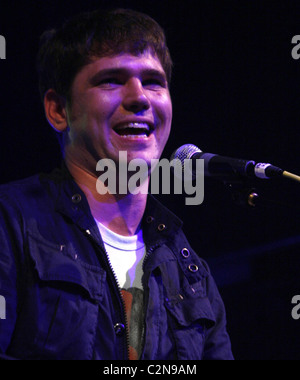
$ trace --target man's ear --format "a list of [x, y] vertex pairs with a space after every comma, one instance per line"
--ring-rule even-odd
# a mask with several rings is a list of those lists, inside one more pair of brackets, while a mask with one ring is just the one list
[[44, 100], [44, 106], [46, 117], [50, 125], [58, 132], [65, 132], [68, 126], [66, 107], [66, 99], [60, 95], [55, 92], [57, 91], [50, 89], [45, 93]]

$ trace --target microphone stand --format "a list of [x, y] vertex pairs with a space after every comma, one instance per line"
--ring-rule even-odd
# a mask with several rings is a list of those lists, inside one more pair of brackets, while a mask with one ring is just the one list
[[257, 191], [257, 189], [249, 184], [247, 180], [240, 178], [242, 179], [238, 179], [227, 181], [223, 181], [225, 187], [231, 192], [232, 201], [236, 204], [240, 206], [247, 207], [256, 207], [257, 204], [260, 197]]
[[[231, 194], [232, 201], [236, 204], [243, 207], [253, 208], [263, 206], [278, 206], [286, 208], [290, 208], [294, 210], [300, 211], [300, 208], [293, 205], [292, 206], [281, 202], [265, 198], [261, 194], [254, 185], [248, 178], [240, 177], [236, 177], [238, 178], [225, 180], [223, 182], [225, 186]], [[299, 181], [300, 177], [296, 176], [291, 173], [284, 172], [289, 174], [284, 176], [288, 177], [294, 180]], [[296, 178], [289, 177], [290, 174]]]

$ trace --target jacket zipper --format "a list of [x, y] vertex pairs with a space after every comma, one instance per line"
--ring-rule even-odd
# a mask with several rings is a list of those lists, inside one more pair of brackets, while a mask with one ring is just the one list
[[118, 290], [119, 297], [121, 301], [122, 309], [123, 319], [125, 323], [125, 328], [126, 348], [126, 356], [129, 361], [129, 351], [130, 347], [129, 342], [129, 329], [126, 311], [125, 302], [123, 297], [121, 288], [118, 280], [108, 255], [107, 251], [105, 249], [105, 254], [107, 263], [109, 267], [114, 280]]
[[147, 251], [145, 257], [143, 261], [142, 268], [144, 273], [145, 267], [145, 266], [148, 260], [150, 255], [152, 254], [154, 250], [160, 246], [161, 246], [161, 243], [158, 243], [154, 245], [149, 247], [148, 249], [147, 247]]
[[129, 330], [127, 317], [125, 303], [122, 293], [120, 285], [114, 270], [110, 261], [109, 256], [104, 246], [99, 246], [99, 243], [96, 238], [94, 238], [91, 234], [89, 230], [88, 231], [87, 235], [93, 239], [93, 240], [97, 245], [101, 251], [103, 250], [105, 258], [106, 263], [108, 267], [113, 280], [114, 281], [118, 291], [119, 300], [121, 301], [121, 315], [122, 319], [125, 323], [125, 332], [126, 346], [126, 350], [125, 348], [127, 360], [129, 360]]
[[[148, 303], [149, 295], [149, 291], [147, 294], [147, 300], [145, 297], [144, 310], [144, 325], [142, 338], [143, 344], [142, 342], [142, 347], [141, 358], [145, 357], [144, 356], [145, 348], [146, 328], [146, 320]], [[156, 248], [157, 248], [162, 244], [156, 244], [147, 248], [146, 254], [142, 265], [143, 273], [145, 273], [145, 266], [150, 256]], [[145, 277], [143, 277], [143, 287], [145, 293], [146, 286]]]

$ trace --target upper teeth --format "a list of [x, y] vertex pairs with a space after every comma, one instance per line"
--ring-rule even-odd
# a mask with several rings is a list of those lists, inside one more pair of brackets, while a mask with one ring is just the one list
[[148, 131], [151, 129], [147, 123], [131, 122], [129, 123], [123, 124], [118, 126], [118, 129], [135, 128], [142, 129], [146, 129]]

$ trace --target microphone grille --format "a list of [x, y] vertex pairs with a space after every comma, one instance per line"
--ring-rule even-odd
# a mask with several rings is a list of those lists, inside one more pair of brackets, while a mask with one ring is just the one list
[[201, 153], [202, 151], [196, 146], [192, 144], [186, 144], [180, 147], [172, 154], [171, 159], [179, 159], [183, 166], [185, 158], [186, 159], [190, 159], [195, 153]]

